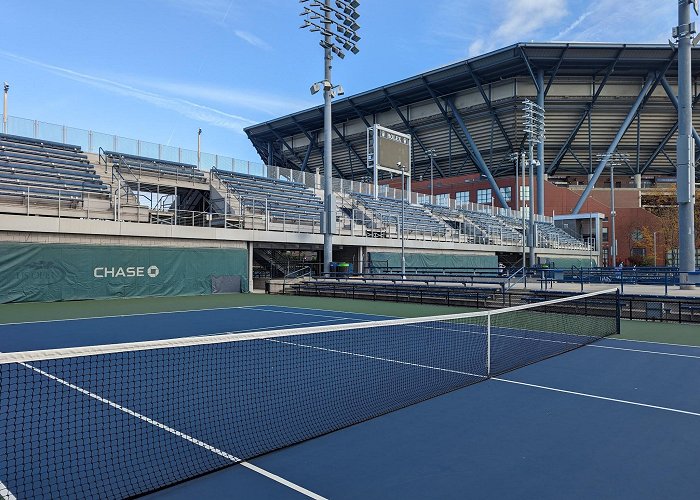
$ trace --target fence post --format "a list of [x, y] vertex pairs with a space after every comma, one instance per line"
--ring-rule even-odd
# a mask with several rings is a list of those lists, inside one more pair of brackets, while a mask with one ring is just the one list
[[616, 290], [616, 299], [615, 297], [616, 303], [616, 334], [620, 335], [621, 331], [621, 309], [620, 294], [620, 290]]
[[487, 377], [491, 377], [491, 318], [491, 314], [490, 311], [487, 315], [487, 338], [486, 361], [486, 367]]

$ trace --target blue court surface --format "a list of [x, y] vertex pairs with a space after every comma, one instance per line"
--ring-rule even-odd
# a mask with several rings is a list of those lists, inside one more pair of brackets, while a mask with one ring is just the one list
[[[583, 498], [697, 498], [700, 487], [697, 456], [700, 449], [700, 348], [608, 338], [505, 374], [265, 455], [148, 495], [148, 499], [223, 498]], [[339, 324], [386, 318], [363, 314], [272, 306], [248, 307], [9, 325], [0, 326], [0, 351], [5, 352], [94, 345], [293, 327]], [[147, 457], [152, 476], [159, 474], [150, 451], [135, 449], [116, 452]], [[94, 441], [96, 458], [109, 447], [132, 444]], [[192, 453], [206, 462], [212, 452], [193, 444]], [[71, 434], [64, 429], [54, 429], [56, 447]], [[0, 472], [0, 483], [13, 492], [13, 483]], [[158, 408], [157, 418], [161, 422], [167, 419], [167, 408]], [[513, 344], [499, 344], [497, 333], [493, 350], [506, 349]], [[87, 379], [77, 385], [96, 391]], [[500, 331], [500, 338], [513, 338], [508, 331]], [[103, 471], [102, 481], [109, 482], [109, 471]], [[68, 378], [80, 380], [80, 374], [70, 374]], [[180, 437], [170, 435], [174, 447]], [[70, 392], [74, 389], [61, 386], [60, 391]], [[42, 467], [52, 459], [44, 457]], [[340, 374], [326, 373], [332, 379]], [[342, 344], [332, 346], [340, 352]]]

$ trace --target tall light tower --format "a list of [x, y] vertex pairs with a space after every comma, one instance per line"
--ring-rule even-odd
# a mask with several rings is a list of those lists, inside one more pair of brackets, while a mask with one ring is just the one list
[[543, 107], [527, 99], [523, 103], [523, 113], [524, 111], [523, 123], [524, 131], [527, 136], [528, 141], [529, 163], [529, 191], [531, 196], [529, 206], [529, 229], [528, 233], [529, 255], [529, 266], [534, 267], [536, 263], [535, 248], [536, 244], [534, 210], [534, 201], [531, 194], [534, 193], [534, 166], [536, 162], [534, 158], [534, 145], [542, 143], [545, 139], [545, 112]]
[[4, 82], [3, 109], [3, 133], [7, 133], [8, 113], [8, 98], [9, 86], [8, 82]]
[[619, 153], [615, 152], [611, 153], [598, 154], [599, 161], [606, 159], [610, 169], [610, 236], [609, 234], [610, 245], [611, 267], [617, 266], [618, 246], [616, 235], [616, 216], [614, 167], [620, 165], [628, 160], [629, 156], [627, 153]]
[[361, 38], [356, 34], [360, 27], [356, 21], [359, 17], [357, 9], [360, 3], [356, 0], [299, 0], [304, 7], [300, 15], [305, 17], [304, 24], [299, 28], [321, 33], [320, 45], [324, 50], [324, 79], [311, 85], [311, 93], [315, 94], [322, 88], [324, 92], [324, 150], [323, 154], [324, 174], [324, 273], [328, 275], [333, 255], [332, 239], [335, 222], [335, 209], [332, 188], [332, 122], [331, 101], [334, 96], [343, 94], [342, 87], [332, 83], [332, 67], [333, 53], [343, 60], [346, 49], [356, 55], [359, 51], [357, 44]]
[[689, 273], [695, 271], [695, 239], [694, 220], [695, 198], [695, 148], [692, 132], [692, 87], [691, 64], [691, 48], [695, 31], [695, 23], [691, 21], [690, 5], [693, 5], [697, 15], [698, 12], [698, 0], [678, 0], [678, 26], [673, 29], [673, 36], [678, 40], [678, 119], [677, 160], [677, 197], [679, 208], [679, 259], [680, 285], [681, 289], [693, 289], [694, 285], [689, 282]]

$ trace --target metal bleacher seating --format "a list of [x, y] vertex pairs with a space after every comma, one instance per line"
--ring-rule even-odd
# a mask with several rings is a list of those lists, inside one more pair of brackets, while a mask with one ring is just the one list
[[554, 248], [585, 249], [586, 247], [585, 243], [571, 235], [562, 229], [552, 224], [543, 222], [536, 222], [537, 230], [540, 236], [543, 246]]
[[[241, 213], [247, 210], [257, 213], [266, 213], [272, 221], [286, 221], [316, 224], [320, 223], [323, 206], [322, 200], [315, 195], [313, 191], [303, 184], [290, 181], [257, 176], [216, 169], [212, 169], [211, 173], [227, 186], [228, 191], [236, 196], [240, 203]], [[232, 207], [233, 210], [240, 207]]]
[[79, 146], [5, 134], [0, 134], [0, 196], [30, 197], [32, 199], [81, 201], [86, 194], [95, 195], [110, 195], [110, 189], [102, 180]]
[[202, 183], [207, 182], [204, 172], [194, 165], [183, 163], [126, 154], [118, 152], [108, 151], [104, 151], [103, 155], [108, 161], [123, 174], [131, 174], [136, 177], [140, 177], [144, 175], [153, 176], [160, 178], [164, 177], [179, 180], [198, 182]]
[[390, 198], [379, 197], [375, 199], [373, 196], [365, 195], [357, 193], [352, 193], [352, 197], [362, 206], [373, 213], [376, 219], [380, 220], [384, 225], [395, 225], [398, 231], [401, 223], [402, 211], [402, 204], [404, 205], [403, 210], [404, 231], [407, 233], [424, 233], [443, 236], [449, 231], [447, 225], [436, 218], [419, 205], [413, 205], [407, 202]]

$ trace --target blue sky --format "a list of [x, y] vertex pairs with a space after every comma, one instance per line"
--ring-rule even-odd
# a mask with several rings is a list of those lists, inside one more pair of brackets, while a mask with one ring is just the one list
[[[243, 132], [244, 127], [321, 103], [322, 95], [310, 96], [309, 84], [322, 78], [322, 58], [317, 35], [301, 29], [300, 4], [294, 0], [164, 0], [78, 1], [4, 0], [0, 20], [0, 80], [11, 83], [9, 115], [23, 117], [196, 150], [196, 131], [202, 127], [202, 150], [248, 160], [260, 161]], [[342, 83], [348, 96], [519, 41], [601, 41], [631, 43], [666, 42], [676, 21], [677, 0], [598, 1], [566, 0], [360, 0], [361, 52], [334, 63], [334, 83]]]

